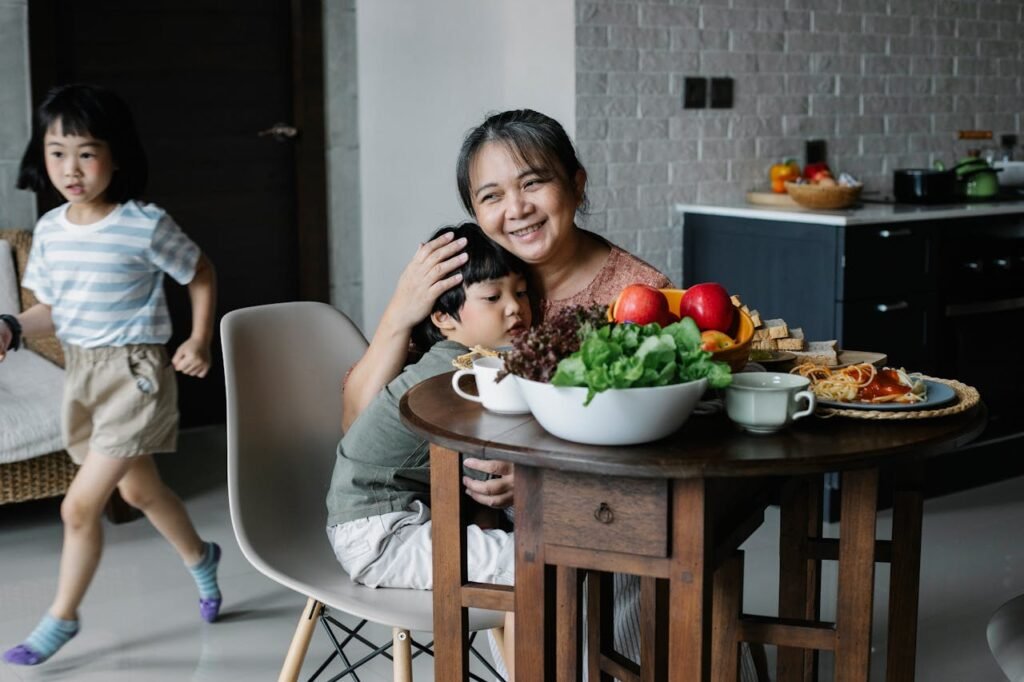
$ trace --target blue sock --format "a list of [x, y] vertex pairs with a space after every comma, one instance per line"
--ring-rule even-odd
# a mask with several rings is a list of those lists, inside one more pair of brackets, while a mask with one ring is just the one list
[[8, 662], [20, 665], [35, 665], [48, 659], [73, 637], [79, 632], [79, 620], [65, 620], [59, 619], [47, 613], [26, 640], [20, 645], [5, 652], [4, 659]]
[[196, 583], [200, 598], [200, 611], [202, 618], [208, 622], [215, 620], [219, 612], [222, 597], [217, 582], [217, 574], [221, 553], [220, 547], [215, 543], [205, 541], [203, 557], [196, 565], [188, 567]]
[[204, 542], [204, 553], [198, 564], [188, 567], [196, 583], [201, 598], [208, 599], [216, 599], [222, 597], [217, 582], [217, 570], [219, 565], [220, 551], [214, 542]]

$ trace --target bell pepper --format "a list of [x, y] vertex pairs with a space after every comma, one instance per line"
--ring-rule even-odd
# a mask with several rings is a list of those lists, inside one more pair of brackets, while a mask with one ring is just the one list
[[780, 163], [777, 163], [771, 166], [769, 173], [772, 191], [776, 193], [786, 193], [785, 183], [799, 178], [801, 173], [799, 165], [795, 159], [787, 159]]

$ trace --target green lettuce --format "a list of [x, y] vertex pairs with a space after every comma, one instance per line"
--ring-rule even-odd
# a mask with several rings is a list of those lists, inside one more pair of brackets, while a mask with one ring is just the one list
[[712, 388], [724, 388], [731, 383], [731, 371], [726, 363], [712, 360], [712, 354], [701, 349], [700, 331], [692, 318], [687, 317], [663, 328], [655, 323], [642, 326], [630, 323], [593, 326], [584, 329], [580, 348], [559, 362], [550, 383], [559, 386], [588, 387], [585, 405], [589, 404], [596, 394], [612, 388], [653, 387], [682, 383], [705, 377]]

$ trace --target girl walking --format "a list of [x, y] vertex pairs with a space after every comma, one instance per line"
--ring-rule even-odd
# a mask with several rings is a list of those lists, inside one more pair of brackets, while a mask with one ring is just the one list
[[[69, 85], [52, 89], [38, 110], [32, 138], [22, 159], [17, 187], [42, 192], [55, 190], [67, 201], [38, 220], [23, 283], [41, 302], [19, 315], [0, 314], [0, 361], [25, 338], [55, 333], [63, 345], [67, 370], [62, 410], [63, 435], [67, 451], [80, 467], [61, 505], [64, 535], [56, 597], [36, 628], [22, 643], [4, 652], [5, 662], [31, 666], [47, 660], [80, 631], [79, 606], [99, 564], [103, 539], [101, 513], [115, 486], [128, 503], [140, 509], [182, 558], [198, 585], [200, 617], [209, 623], [216, 619], [222, 602], [216, 579], [220, 546], [200, 539], [180, 499], [162, 482], [151, 455], [176, 449], [178, 417], [175, 369], [189, 376], [204, 377], [209, 369], [215, 305], [215, 276], [212, 264], [163, 209], [138, 201], [148, 179], [146, 158], [127, 104], [109, 91], [89, 85]], [[188, 289], [192, 310], [192, 333], [169, 359], [165, 347], [172, 330], [162, 285], [165, 272]]]

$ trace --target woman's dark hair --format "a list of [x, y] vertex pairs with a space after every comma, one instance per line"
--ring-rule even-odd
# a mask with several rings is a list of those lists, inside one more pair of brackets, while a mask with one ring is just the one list
[[[571, 140], [561, 125], [553, 118], [529, 109], [507, 111], [491, 115], [481, 124], [468, 133], [462, 145], [458, 158], [456, 171], [459, 194], [463, 205], [470, 215], [474, 215], [470, 177], [470, 166], [474, 157], [484, 144], [494, 141], [504, 143], [514, 158], [535, 172], [554, 173], [572, 195], [578, 194], [575, 182], [578, 171], [586, 171], [578, 158]], [[589, 203], [584, 189], [580, 198], [579, 210], [585, 214]]]
[[118, 203], [139, 198], [145, 189], [148, 177], [148, 164], [132, 115], [126, 103], [114, 93], [101, 87], [85, 84], [71, 84], [56, 87], [50, 90], [36, 112], [33, 133], [21, 161], [16, 186], [20, 189], [28, 189], [38, 193], [55, 190], [47, 175], [44, 156], [44, 135], [58, 121], [64, 135], [89, 136], [107, 142], [116, 168], [104, 196], [107, 201]]
[[[440, 295], [433, 305], [432, 312], [443, 312], [460, 321], [459, 312], [466, 300], [466, 288], [473, 284], [514, 274], [527, 275], [527, 265], [502, 247], [489, 239], [478, 224], [468, 222], [455, 226], [446, 226], [436, 230], [429, 240], [435, 239], [447, 232], [454, 232], [454, 239], [467, 238], [467, 243], [463, 251], [469, 257], [464, 265], [449, 274], [462, 273], [462, 285], [453, 287]], [[425, 353], [436, 343], [446, 339], [428, 315], [412, 329], [412, 340], [418, 350]]]

